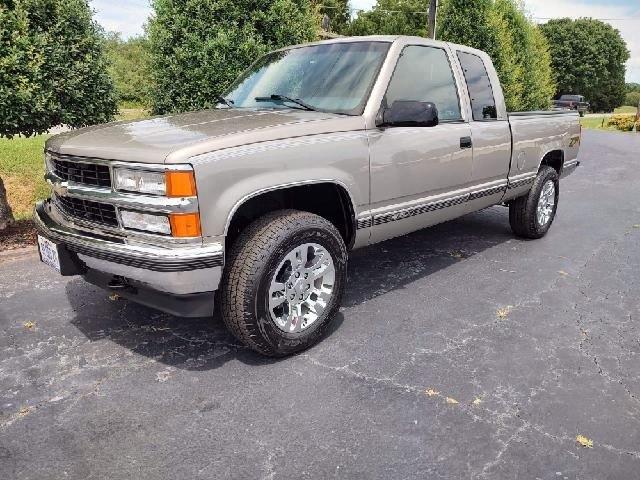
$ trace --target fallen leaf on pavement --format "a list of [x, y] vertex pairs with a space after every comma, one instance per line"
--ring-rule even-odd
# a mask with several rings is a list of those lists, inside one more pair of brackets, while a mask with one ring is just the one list
[[25, 406], [20, 409], [18, 413], [19, 416], [23, 417], [27, 415], [31, 412], [32, 408], [28, 406]]
[[568, 276], [569, 274], [566, 272], [562, 270], [558, 271], [559, 274], [564, 276]]
[[446, 399], [446, 403], [449, 404], [459, 404], [459, 401], [451, 397], [447, 397]]
[[30, 330], [34, 328], [35, 327], [35, 323], [31, 321], [28, 321], [24, 323], [24, 326], [25, 328]]
[[506, 319], [512, 310], [514, 308], [511, 306], [508, 306], [500, 308], [496, 311], [496, 315], [499, 319], [503, 320]]
[[425, 394], [430, 397], [439, 395], [440, 392], [437, 391], [433, 389], [430, 388], [425, 391]]
[[114, 292], [110, 293], [108, 298], [109, 298], [110, 301], [115, 301], [119, 299], [120, 298], [118, 294]]
[[474, 405], [478, 405], [483, 402], [482, 401], [479, 397], [477, 397], [473, 400], [472, 404]]
[[582, 435], [577, 435], [576, 437], [576, 441], [582, 446], [588, 448], [593, 448], [593, 441], [590, 439]]

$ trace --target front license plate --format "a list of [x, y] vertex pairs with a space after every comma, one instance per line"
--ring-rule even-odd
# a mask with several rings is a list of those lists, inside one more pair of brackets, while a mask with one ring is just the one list
[[60, 273], [61, 272], [59, 251], [58, 249], [58, 245], [51, 241], [43, 237], [38, 235], [38, 242], [40, 257], [42, 262], [48, 265], [53, 268]]

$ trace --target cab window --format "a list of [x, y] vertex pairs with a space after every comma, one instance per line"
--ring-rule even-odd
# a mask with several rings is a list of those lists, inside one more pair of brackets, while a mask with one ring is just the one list
[[497, 110], [492, 87], [486, 68], [481, 58], [476, 55], [460, 51], [457, 54], [463, 70], [471, 103], [473, 115], [473, 119], [477, 121], [497, 119]]
[[397, 100], [428, 102], [434, 103], [438, 110], [440, 121], [452, 121], [461, 120], [461, 109], [454, 76], [447, 55], [443, 49], [434, 47], [422, 46], [406, 46], [398, 61], [385, 98], [387, 106], [391, 106]]

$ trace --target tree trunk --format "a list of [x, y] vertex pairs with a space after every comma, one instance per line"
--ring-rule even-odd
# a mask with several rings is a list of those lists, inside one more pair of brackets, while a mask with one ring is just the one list
[[11, 208], [8, 203], [7, 198], [6, 192], [1, 176], [0, 178], [0, 231], [3, 230], [14, 221], [13, 214]]

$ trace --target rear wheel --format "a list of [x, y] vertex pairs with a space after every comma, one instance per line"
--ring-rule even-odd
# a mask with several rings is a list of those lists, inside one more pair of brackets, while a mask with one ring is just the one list
[[511, 228], [515, 234], [527, 238], [536, 239], [545, 236], [552, 224], [556, 214], [559, 196], [559, 178], [556, 170], [548, 166], [542, 166], [528, 194], [513, 200], [509, 205], [509, 217]]
[[346, 279], [347, 251], [343, 240], [336, 228], [324, 218], [310, 213], [292, 210], [284, 210], [268, 214], [247, 227], [232, 247], [224, 273], [222, 291], [222, 313], [225, 324], [238, 339], [254, 350], [269, 356], [284, 356], [306, 349], [318, 341], [326, 330], [339, 307]]

